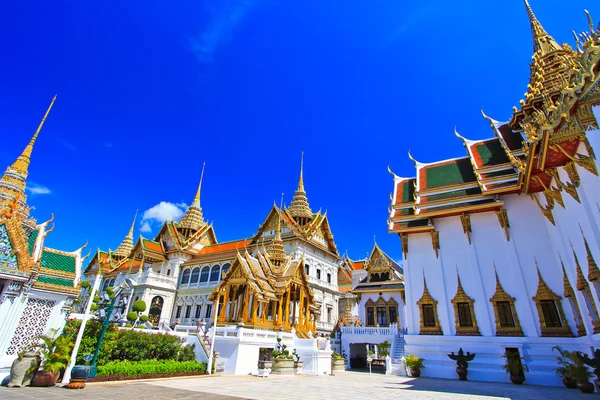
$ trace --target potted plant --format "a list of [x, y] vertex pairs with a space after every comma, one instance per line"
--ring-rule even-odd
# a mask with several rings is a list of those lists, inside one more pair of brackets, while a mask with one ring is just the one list
[[343, 356], [343, 355], [336, 352], [335, 352], [333, 353], [332, 354], [332, 372], [340, 372], [345, 371], [346, 361]]
[[69, 338], [62, 335], [56, 337], [56, 330], [52, 330], [49, 335], [39, 336], [40, 343], [37, 346], [38, 351], [41, 353], [43, 361], [42, 366], [42, 370], [37, 372], [32, 381], [32, 386], [43, 387], [54, 386], [61, 372], [64, 371], [70, 360], [71, 351], [74, 344], [70, 342]]
[[293, 356], [289, 354], [289, 350], [287, 350], [287, 346], [281, 343], [281, 338], [277, 338], [277, 348], [273, 350], [271, 354], [273, 358], [272, 363], [272, 373], [282, 375], [294, 375], [294, 363]]
[[456, 371], [459, 377], [459, 380], [467, 380], [468, 368], [468, 361], [472, 361], [475, 357], [475, 353], [472, 354], [469, 352], [465, 355], [461, 347], [456, 355], [453, 352], [447, 356], [456, 362], [457, 366]]
[[521, 384], [525, 381], [524, 370], [527, 370], [527, 366], [520, 361], [523, 359], [517, 352], [506, 352], [502, 357], [506, 358], [506, 362], [502, 367], [504, 371], [509, 373], [511, 382], [514, 384]]
[[269, 349], [264, 348], [262, 349], [261, 350], [262, 358], [263, 359], [258, 361], [258, 376], [263, 377], [268, 377], [271, 371], [272, 367], [272, 361], [268, 360], [269, 350]]
[[292, 356], [295, 357], [296, 360], [294, 362], [294, 370], [296, 375], [302, 374], [303, 368], [303, 363], [304, 362], [300, 361], [300, 357], [297, 353], [296, 349], [294, 349], [292, 353]]
[[583, 361], [576, 352], [572, 352], [570, 357], [572, 360], [574, 365], [572, 366], [571, 373], [572, 378], [576, 380], [576, 385], [579, 390], [584, 393], [594, 393], [594, 384], [589, 381], [594, 377], [594, 374], [590, 372], [588, 368]]
[[572, 375], [572, 368], [574, 364], [571, 360], [571, 352], [564, 350], [564, 351], [558, 346], [554, 346], [553, 349], [558, 351], [560, 354], [560, 356], [556, 358], [559, 365], [560, 366], [554, 369], [556, 373], [562, 380], [564, 386], [570, 389], [574, 389], [577, 388], [576, 382]]
[[596, 377], [595, 382], [596, 386], [600, 391], [600, 349], [596, 349], [594, 353], [594, 357], [590, 358], [587, 354], [577, 353], [576, 354], [581, 361], [592, 368], [594, 373]]
[[89, 376], [91, 368], [89, 364], [93, 357], [90, 353], [83, 356], [84, 364], [82, 365], [75, 365], [71, 372], [71, 378], [69, 384], [64, 387], [71, 389], [83, 389], [85, 386], [85, 382]]
[[40, 355], [33, 348], [29, 347], [19, 353], [17, 358], [13, 362], [11, 366], [9, 384], [6, 386], [11, 387], [21, 387], [30, 385], [35, 373], [38, 369], [41, 362]]
[[411, 354], [407, 354], [405, 358], [405, 366], [409, 369], [411, 377], [420, 377], [421, 373], [421, 369], [425, 368], [424, 365], [424, 359], [419, 357], [417, 357]]

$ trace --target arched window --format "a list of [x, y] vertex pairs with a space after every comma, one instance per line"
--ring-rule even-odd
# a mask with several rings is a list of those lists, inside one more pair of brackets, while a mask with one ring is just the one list
[[219, 281], [220, 270], [220, 266], [218, 265], [214, 265], [211, 270], [210, 278], [210, 282], [215, 282]]
[[221, 280], [225, 276], [229, 269], [231, 265], [231, 264], [228, 263], [226, 264], [222, 267]]
[[200, 269], [201, 268], [197, 267], [193, 269], [191, 275], [190, 284], [197, 284], [199, 279]]
[[200, 276], [200, 283], [204, 283], [208, 282], [209, 278], [210, 268], [209, 266], [205, 266], [202, 270]]
[[190, 269], [187, 269], [183, 272], [181, 282], [182, 285], [187, 284], [189, 283], [190, 275]]

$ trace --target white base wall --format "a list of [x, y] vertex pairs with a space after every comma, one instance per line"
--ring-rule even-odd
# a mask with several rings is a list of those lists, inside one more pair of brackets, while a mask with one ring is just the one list
[[[219, 354], [218, 366], [222, 366], [224, 374], [235, 375], [257, 375], [259, 354], [260, 348], [276, 348], [278, 337], [282, 339], [282, 344], [286, 345], [291, 354], [295, 348], [303, 364], [303, 374], [314, 375], [331, 374], [331, 353], [329, 339], [298, 339], [293, 333], [251, 329], [238, 326], [229, 326], [227, 327], [217, 327], [214, 345], [215, 349]], [[212, 338], [212, 328], [209, 334]]]
[[539, 337], [503, 337], [461, 336], [405, 335], [405, 348], [406, 354], [412, 354], [424, 359], [425, 368], [421, 372], [422, 376], [440, 378], [457, 379], [456, 362], [447, 357], [451, 352], [458, 353], [460, 347], [464, 352], [476, 353], [473, 361], [469, 362], [468, 373], [468, 380], [481, 381], [510, 382], [509, 375], [502, 368], [505, 360], [502, 356], [508, 348], [517, 348], [523, 358], [522, 362], [529, 369], [525, 371], [526, 380], [524, 384], [553, 386], [562, 386], [561, 380], [553, 370], [558, 366], [556, 358], [560, 354], [553, 349], [554, 345], [570, 351], [580, 351], [589, 353], [590, 347], [600, 345], [600, 334], [593, 337], [569, 338]]

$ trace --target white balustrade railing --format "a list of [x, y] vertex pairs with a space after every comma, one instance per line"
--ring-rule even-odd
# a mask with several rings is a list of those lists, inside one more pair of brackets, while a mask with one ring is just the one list
[[150, 270], [147, 270], [137, 275], [136, 280], [138, 285], [142, 285], [145, 284], [155, 286], [166, 287], [171, 289], [175, 289], [177, 280], [174, 276], [166, 275], [154, 272]]
[[313, 276], [309, 276], [308, 279], [310, 284], [312, 284], [323, 287], [335, 292], [338, 292], [338, 285], [333, 284], [323, 280], [317, 278]]
[[404, 330], [399, 330], [397, 324], [391, 324], [386, 327], [375, 326], [377, 327], [350, 326], [345, 326], [341, 327], [342, 334], [369, 335], [386, 335], [393, 336], [398, 335], [403, 336]]

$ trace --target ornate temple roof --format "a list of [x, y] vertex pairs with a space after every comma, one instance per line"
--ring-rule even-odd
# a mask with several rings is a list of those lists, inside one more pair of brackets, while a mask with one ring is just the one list
[[[467, 156], [430, 163], [422, 163], [409, 156], [415, 165], [416, 177], [402, 178], [390, 171], [394, 178], [394, 190], [391, 196], [388, 226], [389, 231], [402, 234], [434, 231], [432, 218], [486, 211], [500, 210], [504, 205], [500, 195], [523, 192], [530, 195], [541, 191], [548, 201], [546, 206], [541, 205], [538, 198], [533, 198], [552, 223], [551, 211], [555, 201], [560, 201], [555, 191], [565, 189], [571, 195], [578, 198], [572, 187], [577, 185], [578, 178], [574, 164], [598, 175], [593, 155], [585, 134], [587, 129], [599, 126], [591, 111], [591, 106], [600, 104], [600, 27], [595, 30], [590, 22], [590, 33], [581, 34], [577, 40], [578, 51], [574, 51], [566, 44], [561, 46], [546, 32], [531, 10], [529, 3], [525, 0], [525, 6], [532, 30], [534, 48], [530, 82], [520, 109], [514, 108], [512, 118], [507, 122], [499, 122], [482, 113], [492, 129], [493, 136], [483, 140], [470, 140], [454, 132], [462, 140]], [[556, 182], [560, 189], [553, 189], [551, 183], [558, 167], [565, 167], [573, 183]], [[588, 154], [578, 154], [579, 143], [584, 143]]]
[[133, 234], [138, 212], [136, 210], [136, 214], [133, 221], [129, 231], [124, 240], [114, 252], [113, 255], [117, 257], [127, 257], [130, 253], [133, 248]]

